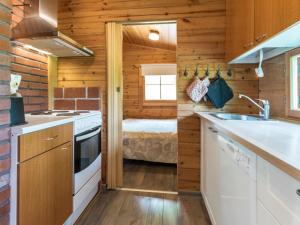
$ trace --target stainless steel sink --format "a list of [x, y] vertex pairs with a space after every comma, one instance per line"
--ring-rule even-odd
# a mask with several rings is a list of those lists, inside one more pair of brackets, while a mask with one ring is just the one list
[[223, 113], [213, 113], [209, 114], [219, 119], [226, 120], [233, 120], [250, 121], [262, 121], [265, 119], [256, 116], [244, 115], [239, 114]]

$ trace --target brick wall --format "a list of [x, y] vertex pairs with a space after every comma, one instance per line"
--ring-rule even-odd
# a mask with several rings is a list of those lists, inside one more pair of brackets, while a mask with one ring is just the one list
[[59, 110], [100, 110], [101, 108], [101, 93], [99, 88], [95, 87], [88, 87], [84, 88], [55, 88], [54, 93], [54, 109]]
[[[25, 111], [28, 112], [43, 110], [48, 110], [48, 60], [47, 56], [39, 54], [35, 52], [19, 47], [13, 46], [11, 50], [12, 55], [11, 62], [11, 68], [12, 72], [22, 76], [22, 81], [20, 87], [20, 92], [24, 98]], [[14, 7], [12, 14], [12, 22], [11, 26], [12, 28], [18, 24], [22, 20], [24, 7]], [[20, 5], [25, 1], [23, 0], [12, 0], [12, 3]]]
[[9, 200], [10, 192], [9, 181], [10, 159], [10, 130], [9, 125], [10, 121], [9, 112], [10, 106], [10, 102], [8, 97], [9, 93], [10, 67], [10, 58], [9, 54], [10, 48], [10, 34], [11, 12], [11, 2], [6, 0], [1, 0], [0, 3], [0, 69], [0, 225], [5, 225], [9, 223], [9, 211], [10, 205]]

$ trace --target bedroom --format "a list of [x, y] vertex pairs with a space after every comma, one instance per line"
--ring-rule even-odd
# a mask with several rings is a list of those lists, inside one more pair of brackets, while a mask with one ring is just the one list
[[178, 143], [177, 130], [177, 113], [176, 74], [177, 72], [176, 61], [177, 27], [175, 22], [165, 22], [159, 23], [124, 24], [123, 27], [123, 140], [123, 188], [163, 191], [177, 191], [177, 147]]

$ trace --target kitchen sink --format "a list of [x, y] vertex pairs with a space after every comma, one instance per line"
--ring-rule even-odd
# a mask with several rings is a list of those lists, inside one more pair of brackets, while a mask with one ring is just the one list
[[250, 121], [264, 121], [264, 119], [260, 117], [251, 115], [234, 114], [228, 113], [213, 113], [209, 114], [219, 119], [226, 120], [233, 120]]

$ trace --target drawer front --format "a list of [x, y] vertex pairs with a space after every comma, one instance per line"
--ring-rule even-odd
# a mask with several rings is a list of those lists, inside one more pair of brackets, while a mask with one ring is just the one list
[[73, 137], [73, 124], [71, 123], [69, 124], [53, 127], [36, 132], [31, 133], [20, 136], [19, 141], [19, 161], [22, 162], [40, 154], [56, 147], [65, 143], [72, 141]]
[[261, 201], [264, 206], [273, 216], [277, 220], [279, 224], [284, 225], [300, 225], [300, 196], [296, 193], [300, 188], [300, 182], [296, 180], [292, 177], [285, 173], [280, 170], [264, 160], [259, 157], [257, 167], [257, 192], [259, 201]]

